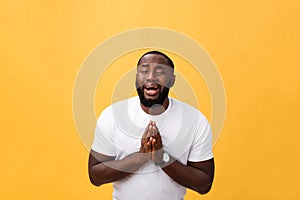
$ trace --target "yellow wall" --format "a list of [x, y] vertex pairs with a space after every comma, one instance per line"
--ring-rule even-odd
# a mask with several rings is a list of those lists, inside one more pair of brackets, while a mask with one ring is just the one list
[[[108, 185], [97, 188], [90, 185], [87, 175], [87, 152], [80, 140], [73, 121], [72, 106], [72, 95], [74, 83], [82, 62], [97, 45], [117, 33], [139, 27], [151, 26], [173, 29], [191, 37], [204, 47], [216, 63], [224, 81], [227, 98], [227, 109], [225, 125], [220, 138], [214, 148], [216, 164], [216, 175], [212, 191], [207, 195], [201, 197], [189, 190], [186, 199], [250, 199], [299, 199], [300, 157], [298, 141], [300, 130], [299, 116], [300, 110], [299, 46], [300, 42], [300, 1], [296, 0], [209, 1], [197, 0], [176, 1], [172, 0], [160, 1], [102, 1], [92, 0], [88, 1], [12, 0], [0, 0], [0, 81], [0, 119], [1, 125], [0, 156], [0, 199], [110, 199], [112, 188]], [[208, 116], [210, 103], [205, 100], [202, 108]], [[97, 104], [98, 113], [104, 105]], [[97, 93], [96, 100], [100, 98]]]

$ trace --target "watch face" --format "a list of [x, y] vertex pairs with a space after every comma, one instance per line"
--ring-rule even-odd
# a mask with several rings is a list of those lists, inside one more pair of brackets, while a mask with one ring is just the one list
[[168, 154], [166, 153], [164, 153], [163, 156], [163, 161], [167, 163], [168, 161], [169, 163], [170, 158]]

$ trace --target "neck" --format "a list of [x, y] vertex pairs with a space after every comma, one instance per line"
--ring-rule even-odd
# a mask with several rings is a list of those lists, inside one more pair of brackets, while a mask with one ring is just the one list
[[169, 104], [169, 98], [167, 98], [169, 97], [165, 98], [165, 100], [164, 100], [162, 105], [158, 104], [156, 104], [150, 107], [147, 107], [142, 104], [140, 104], [142, 109], [144, 109], [142, 110], [148, 114], [153, 115], [158, 115], [162, 113], [168, 108]]

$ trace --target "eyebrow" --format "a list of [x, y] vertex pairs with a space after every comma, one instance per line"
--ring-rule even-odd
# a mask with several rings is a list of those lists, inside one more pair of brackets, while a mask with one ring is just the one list
[[155, 69], [164, 69], [165, 67], [161, 65], [157, 65], [159, 66], [155, 66]]
[[[139, 66], [141, 67], [149, 67], [150, 64], [148, 63], [144, 63]], [[164, 65], [158, 64], [159, 65], [155, 66], [155, 68], [159, 68], [160, 69], [164, 68]], [[169, 66], [168, 65], [168, 67], [169, 67]]]
[[146, 63], [144, 63], [139, 66], [141, 67], [149, 67], [150, 64]]
[[[153, 68], [156, 70], [166, 70], [168, 68], [172, 68], [170, 66], [162, 64], [157, 63], [157, 65]], [[149, 68], [149, 67], [151, 63], [142, 63], [142, 64], [137, 67], [139, 68]]]

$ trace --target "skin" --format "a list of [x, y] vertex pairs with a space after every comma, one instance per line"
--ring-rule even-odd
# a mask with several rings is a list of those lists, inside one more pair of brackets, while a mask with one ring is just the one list
[[[160, 166], [165, 173], [180, 185], [193, 190], [201, 194], [207, 193], [211, 188], [214, 176], [214, 159], [198, 162], [192, 162], [188, 161], [187, 165], [182, 164], [172, 157], [169, 165], [161, 166], [163, 152], [163, 142], [158, 128], [154, 122], [150, 121], [145, 130], [142, 137], [140, 150], [128, 156], [121, 160], [115, 160], [115, 157], [104, 155], [91, 150], [89, 158], [89, 162], [88, 166], [91, 183], [97, 186], [107, 183], [118, 181], [132, 174], [150, 160], [151, 161]], [[160, 55], [154, 54], [148, 54], [142, 58], [137, 70], [136, 80], [137, 86], [142, 86], [146, 84], [160, 85], [159, 90], [163, 90], [164, 87], [173, 87], [175, 80], [175, 76], [172, 69], [168, 67], [161, 68], [161, 66], [167, 66], [169, 65], [166, 58]], [[168, 108], [169, 100], [167, 97], [163, 102], [161, 106], [157, 106], [147, 107], [141, 104], [141, 107], [146, 113], [154, 115], [160, 114]], [[145, 99], [155, 99], [160, 94], [149, 95], [144, 91]]]
[[[173, 86], [175, 81], [175, 75], [173, 74], [173, 70], [169, 65], [167, 59], [160, 55], [152, 54], [148, 54], [141, 59], [140, 64], [137, 69], [136, 80], [136, 86], [138, 87], [148, 85], [160, 85], [159, 92], [162, 92], [165, 88], [169, 88]], [[150, 108], [145, 106], [141, 104], [142, 109], [149, 114], [156, 115], [160, 114], [165, 110], [166, 110], [169, 104], [169, 99], [166, 97], [161, 106], [153, 106]], [[150, 96], [145, 91], [144, 94], [145, 98], [149, 100], [157, 98], [159, 94], [154, 95]]]

